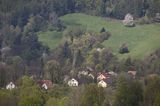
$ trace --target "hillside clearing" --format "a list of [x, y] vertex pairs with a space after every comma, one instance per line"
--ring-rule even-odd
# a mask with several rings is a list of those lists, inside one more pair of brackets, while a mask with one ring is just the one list
[[[102, 44], [106, 47], [111, 48], [112, 51], [120, 58], [125, 58], [129, 56], [131, 57], [138, 58], [142, 58], [147, 55], [148, 55], [153, 52], [158, 48], [160, 48], [160, 24], [140, 25], [135, 25], [137, 26], [132, 28], [124, 27], [121, 21], [120, 20], [116, 20], [94, 16], [87, 15], [79, 13], [75, 13], [73, 14], [69, 14], [62, 17], [61, 18], [61, 19], [67, 26], [78, 25], [86, 26], [88, 31], [89, 30], [99, 32], [103, 26], [107, 31], [111, 32], [112, 36], [106, 41]], [[46, 33], [41, 33], [39, 36], [41, 41], [47, 44], [51, 49], [55, 48], [61, 39], [62, 36], [60, 35], [63, 33], [51, 32], [44, 32]], [[123, 55], [122, 55], [118, 53], [120, 45], [124, 43], [128, 43], [127, 44], [129, 47], [130, 53]], [[57, 38], [54, 37], [57, 36], [61, 36]]]

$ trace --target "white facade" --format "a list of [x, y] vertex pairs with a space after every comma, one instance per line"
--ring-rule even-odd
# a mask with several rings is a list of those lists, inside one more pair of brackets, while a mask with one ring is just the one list
[[93, 79], [95, 79], [94, 75], [90, 73], [90, 74], [87, 75]]
[[106, 88], [107, 87], [107, 83], [105, 81], [101, 80], [98, 84], [98, 87], [101, 87]]
[[14, 83], [13, 85], [13, 82], [10, 82], [6, 87], [6, 89], [12, 90], [13, 89], [16, 87]]
[[42, 88], [46, 89], [47, 91], [48, 87], [45, 83], [42, 85]]
[[72, 79], [68, 81], [68, 85], [71, 86], [78, 86], [78, 81], [73, 78]]

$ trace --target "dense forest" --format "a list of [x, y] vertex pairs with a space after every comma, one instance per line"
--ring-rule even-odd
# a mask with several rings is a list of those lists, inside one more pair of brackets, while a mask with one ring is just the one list
[[[112, 52], [111, 48], [104, 47], [103, 43], [108, 41], [112, 37], [112, 33], [107, 29], [103, 27], [97, 32], [92, 31], [87, 29], [88, 26], [74, 25], [67, 26], [59, 17], [69, 14], [76, 13], [83, 13], [88, 15], [117, 20], [122, 20], [129, 13], [133, 15], [138, 24], [159, 24], [160, 20], [160, 0], [0, 0], [0, 106], [160, 106], [160, 44], [158, 49], [149, 55], [144, 57], [143, 59], [137, 59], [130, 57], [120, 59]], [[63, 33], [61, 42], [53, 49], [39, 40], [38, 33], [47, 31], [55, 31]], [[98, 78], [99, 74], [104, 74], [102, 73], [109, 75], [109, 79], [105, 88], [97, 86]], [[124, 55], [130, 52], [127, 44], [121, 44], [118, 54]], [[50, 89], [43, 89], [38, 83], [43, 80], [51, 81], [52, 85]], [[67, 82], [74, 77], [79, 82], [79, 86], [75, 87], [70, 87]], [[16, 85], [15, 89], [10, 90], [6, 90], [6, 85], [10, 83], [11, 81]], [[130, 76], [129, 71], [131, 72], [136, 72], [136, 75], [132, 73]], [[110, 72], [114, 72], [114, 74], [108, 74]], [[86, 74], [82, 72], [88, 72]]]

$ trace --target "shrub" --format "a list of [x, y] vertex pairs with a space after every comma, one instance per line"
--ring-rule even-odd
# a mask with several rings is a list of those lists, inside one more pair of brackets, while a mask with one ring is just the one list
[[85, 27], [81, 26], [70, 26], [69, 28], [68, 26], [64, 33], [64, 35], [69, 36], [67, 35], [72, 35], [78, 37], [85, 33], [86, 30]]
[[102, 32], [99, 36], [99, 38], [98, 38], [100, 42], [103, 42], [104, 40], [108, 40], [111, 35], [109, 32]]
[[125, 53], [129, 53], [129, 50], [127, 45], [126, 44], [122, 44], [120, 48], [119, 53], [124, 54]]
[[150, 19], [146, 16], [143, 17], [138, 19], [138, 21], [136, 23], [143, 25], [144, 24], [148, 24], [152, 23], [151, 19]]
[[101, 33], [106, 32], [106, 29], [103, 27], [100, 32]]

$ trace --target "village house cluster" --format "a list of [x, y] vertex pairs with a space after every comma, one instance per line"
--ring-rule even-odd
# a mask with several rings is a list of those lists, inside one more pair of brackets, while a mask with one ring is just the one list
[[[106, 72], [105, 71], [103, 72], [96, 73], [92, 68], [88, 67], [87, 66], [87, 70], [78, 72], [78, 73], [77, 77], [71, 78], [69, 76], [65, 76], [67, 77], [63, 80], [68, 84], [68, 86], [72, 87], [76, 87], [82, 84], [86, 84], [85, 81], [86, 83], [85, 79], [86, 77], [92, 81], [90, 82], [97, 83], [97, 86], [100, 87], [106, 88], [107, 87], [113, 84], [116, 79], [117, 79], [118, 75], [117, 73], [112, 71]], [[129, 71], [128, 70], [127, 75], [130, 77], [134, 79], [136, 78], [137, 71]]]
[[[77, 76], [77, 77], [72, 78], [68, 76], [65, 76], [64, 81], [64, 83], [71, 87], [77, 87], [82, 84], [88, 84], [84, 82], [87, 81], [83, 78], [87, 78], [90, 79], [91, 82], [87, 82], [90, 83], [97, 83], [97, 86], [100, 87], [106, 88], [107, 87], [113, 84], [115, 79], [118, 77], [118, 74], [112, 71], [106, 72], [100, 72], [96, 73], [92, 68], [88, 67], [87, 68], [85, 71], [80, 71]], [[42, 89], [47, 90], [53, 88], [54, 85], [51, 80], [39, 80], [37, 81], [37, 85], [39, 85]], [[6, 85], [6, 89], [11, 90], [17, 88], [17, 86], [12, 82], [11, 82]], [[131, 78], [135, 79], [136, 77], [137, 71], [128, 71], [127, 73]]]

